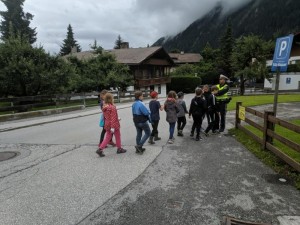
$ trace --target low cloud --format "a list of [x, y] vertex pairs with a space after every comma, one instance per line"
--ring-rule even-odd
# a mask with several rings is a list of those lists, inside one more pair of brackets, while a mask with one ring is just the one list
[[[96, 40], [104, 49], [112, 49], [119, 34], [122, 39], [129, 42], [131, 47], [145, 47], [152, 44], [160, 37], [170, 35], [174, 35], [186, 28], [190, 24], [204, 15], [218, 4], [222, 4], [225, 12], [236, 9], [251, 1], [249, 0], [175, 0], [151, 0], [116, 0], [112, 1], [102, 0], [63, 0], [59, 1], [45, 0], [26, 0], [24, 3], [24, 11], [35, 15], [30, 25], [37, 28], [38, 38], [37, 44], [43, 46], [48, 51], [52, 53], [59, 53], [60, 46], [66, 37], [68, 24], [72, 25], [75, 38], [81, 46], [83, 50], [90, 50], [89, 45]], [[0, 11], [7, 10], [1, 2]]]

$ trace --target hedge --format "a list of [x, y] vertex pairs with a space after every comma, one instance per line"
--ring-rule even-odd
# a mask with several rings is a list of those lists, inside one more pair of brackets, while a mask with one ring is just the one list
[[167, 85], [167, 89], [168, 91], [173, 90], [177, 92], [181, 91], [185, 93], [194, 93], [196, 87], [200, 85], [201, 85], [201, 78], [199, 77], [189, 77], [183, 76], [181, 77], [172, 77], [171, 81], [172, 82]]

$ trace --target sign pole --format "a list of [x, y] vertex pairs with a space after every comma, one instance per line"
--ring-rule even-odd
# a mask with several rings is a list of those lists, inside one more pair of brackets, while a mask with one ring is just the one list
[[280, 73], [280, 67], [277, 67], [276, 74], [275, 92], [274, 99], [274, 103], [273, 108], [274, 116], [276, 117], [277, 110], [278, 100], [279, 85]]

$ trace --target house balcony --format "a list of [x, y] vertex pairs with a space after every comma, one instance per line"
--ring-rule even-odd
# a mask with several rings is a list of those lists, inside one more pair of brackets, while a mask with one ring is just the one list
[[142, 79], [136, 79], [136, 86], [140, 87], [144, 87], [154, 85], [156, 85], [170, 83], [171, 81], [171, 77], [160, 77], [158, 78]]

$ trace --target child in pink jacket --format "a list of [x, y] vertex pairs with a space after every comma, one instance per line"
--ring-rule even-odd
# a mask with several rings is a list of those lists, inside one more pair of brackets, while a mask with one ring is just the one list
[[104, 157], [105, 156], [103, 152], [104, 149], [111, 140], [113, 134], [115, 135], [117, 150], [117, 154], [124, 153], [127, 151], [121, 147], [121, 139], [120, 128], [120, 124], [116, 107], [113, 103], [113, 96], [111, 93], [107, 93], [104, 100], [105, 104], [103, 107], [102, 111], [105, 119], [105, 123], [104, 128], [106, 130], [106, 134], [105, 138], [96, 152], [100, 157]]

